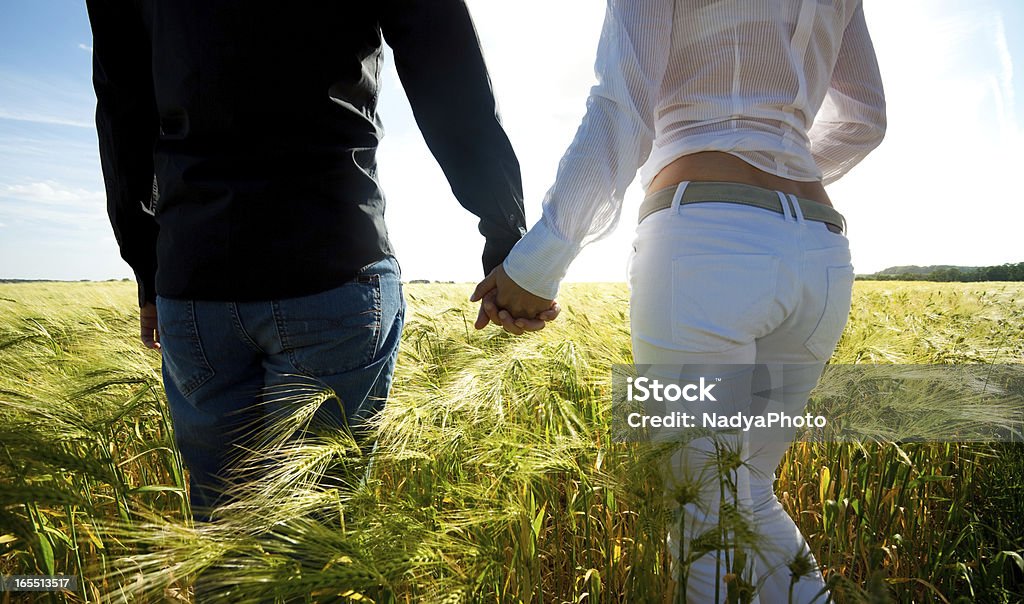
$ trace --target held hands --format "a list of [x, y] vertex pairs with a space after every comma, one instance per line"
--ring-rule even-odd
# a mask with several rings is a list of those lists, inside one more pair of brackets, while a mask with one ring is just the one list
[[506, 274], [502, 266], [498, 265], [477, 285], [470, 301], [481, 301], [481, 307], [474, 327], [479, 330], [491, 323], [502, 326], [507, 332], [518, 335], [528, 331], [538, 331], [544, 328], [546, 322], [556, 319], [561, 310], [556, 301], [542, 298], [534, 295], [522, 288]]

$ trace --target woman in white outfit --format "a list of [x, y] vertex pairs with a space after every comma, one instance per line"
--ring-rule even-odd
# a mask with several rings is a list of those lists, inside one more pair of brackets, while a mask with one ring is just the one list
[[[784, 393], [775, 403], [791, 414], [800, 414], [840, 336], [849, 312], [853, 274], [843, 217], [833, 208], [824, 186], [840, 178], [881, 142], [885, 127], [884, 94], [860, 0], [609, 0], [596, 63], [598, 83], [591, 91], [585, 117], [545, 199], [543, 216], [476, 292], [492, 320], [515, 332], [535, 328], [530, 320], [549, 307], [568, 266], [581, 247], [608, 234], [618, 222], [623, 194], [639, 169], [646, 192], [629, 271], [634, 362], [663, 365], [784, 363]], [[753, 577], [762, 603], [793, 602], [824, 601], [824, 582], [816, 568], [794, 584], [788, 564], [801, 556], [815, 566], [806, 542], [773, 493], [774, 472], [790, 442], [751, 436], [743, 442], [746, 467], [738, 481], [739, 506], [748, 509], [764, 546], [757, 553]], [[702, 603], [726, 596], [714, 551], [691, 564], [686, 588], [688, 601]], [[703, 501], [682, 506], [691, 535], [671, 534], [674, 552], [717, 523], [717, 487], [702, 492]], [[680, 458], [674, 471], [685, 474], [687, 461]]]

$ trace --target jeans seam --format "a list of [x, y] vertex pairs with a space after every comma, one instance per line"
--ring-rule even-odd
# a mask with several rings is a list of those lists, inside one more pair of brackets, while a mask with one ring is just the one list
[[274, 320], [274, 324], [281, 346], [282, 351], [286, 351], [290, 362], [294, 367], [294, 362], [291, 354], [287, 330], [284, 325], [279, 302], [275, 300], [270, 303]]
[[315, 372], [311, 371], [298, 362], [295, 352], [291, 345], [285, 321], [278, 300], [271, 301], [273, 311], [275, 327], [282, 346], [282, 352], [296, 373], [302, 375], [319, 379], [315, 376]]
[[383, 315], [381, 290], [382, 288], [380, 274], [373, 274], [373, 302], [374, 320], [373, 327], [375, 334], [375, 339], [373, 349], [373, 358], [376, 358], [380, 351], [382, 332], [382, 313]]
[[203, 350], [202, 343], [199, 337], [199, 331], [196, 322], [195, 301], [189, 299], [187, 303], [189, 339], [189, 346], [191, 347], [195, 360], [200, 363], [205, 371], [205, 376], [195, 376], [188, 380], [188, 382], [182, 385], [180, 389], [185, 396], [192, 394], [196, 390], [208, 381], [214, 377], [215, 373], [206, 356]]
[[295, 351], [290, 344], [284, 320], [280, 318], [278, 302], [274, 301], [273, 305], [278, 334], [282, 344], [282, 351], [285, 355], [293, 369], [299, 374], [311, 377], [316, 377], [315, 372], [311, 371], [298, 362]]
[[365, 277], [369, 279], [369, 283], [373, 285], [373, 304], [374, 320], [371, 326], [375, 333], [374, 343], [371, 358], [376, 358], [379, 353], [383, 335], [382, 331], [383, 317], [381, 276], [379, 272], [375, 272], [364, 274], [372, 267], [386, 261], [391, 265], [396, 265], [397, 263], [393, 256], [388, 255], [361, 268], [359, 272], [359, 277]]
[[[833, 272], [845, 268], [850, 265], [829, 265], [825, 267], [826, 281], [824, 296], [824, 303], [822, 311], [810, 333], [804, 341], [804, 345], [807, 350], [812, 353], [817, 360], [827, 362], [835, 351], [835, 345], [831, 350], [825, 351], [819, 348], [817, 343], [812, 341], [821, 329], [829, 310], [829, 304], [836, 304], [833, 288], [836, 283]], [[848, 320], [849, 308], [847, 308], [847, 316], [843, 318], [844, 329], [845, 331], [845, 324]], [[822, 356], [826, 358], [819, 358]]]
[[233, 325], [237, 333], [244, 342], [254, 351], [263, 355], [264, 352], [245, 330], [241, 322], [236, 302], [229, 303], [229, 309]]
[[[397, 260], [393, 256], [389, 255], [385, 255], [385, 256], [366, 265], [362, 267], [357, 271], [357, 275], [363, 275], [369, 270], [376, 265], [389, 260], [389, 264], [393, 263], [397, 265]], [[379, 273], [370, 273], [370, 275], [379, 275]]]

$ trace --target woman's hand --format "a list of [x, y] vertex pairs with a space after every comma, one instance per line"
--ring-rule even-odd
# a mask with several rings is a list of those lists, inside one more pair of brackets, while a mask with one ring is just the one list
[[506, 274], [502, 266], [498, 265], [477, 286], [470, 300], [482, 302], [475, 326], [476, 330], [482, 329], [492, 322], [503, 327], [507, 332], [519, 335], [527, 331], [538, 331], [544, 328], [546, 322], [556, 319], [561, 310], [556, 301], [542, 298], [534, 295], [522, 288]]

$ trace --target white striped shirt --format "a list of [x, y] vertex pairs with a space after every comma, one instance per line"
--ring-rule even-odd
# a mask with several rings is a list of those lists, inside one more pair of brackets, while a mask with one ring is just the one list
[[585, 116], [559, 166], [556, 181], [544, 198], [542, 218], [513, 249], [503, 265], [511, 278], [530, 292], [550, 300], [581, 247], [610, 233], [617, 224], [625, 191], [640, 168], [644, 189], [661, 169], [680, 156], [703, 151], [725, 151], [764, 171], [792, 180], [835, 182], [880, 143], [885, 129], [885, 105], [881, 79], [860, 0], [609, 0], [595, 64], [598, 82], [591, 90]]

